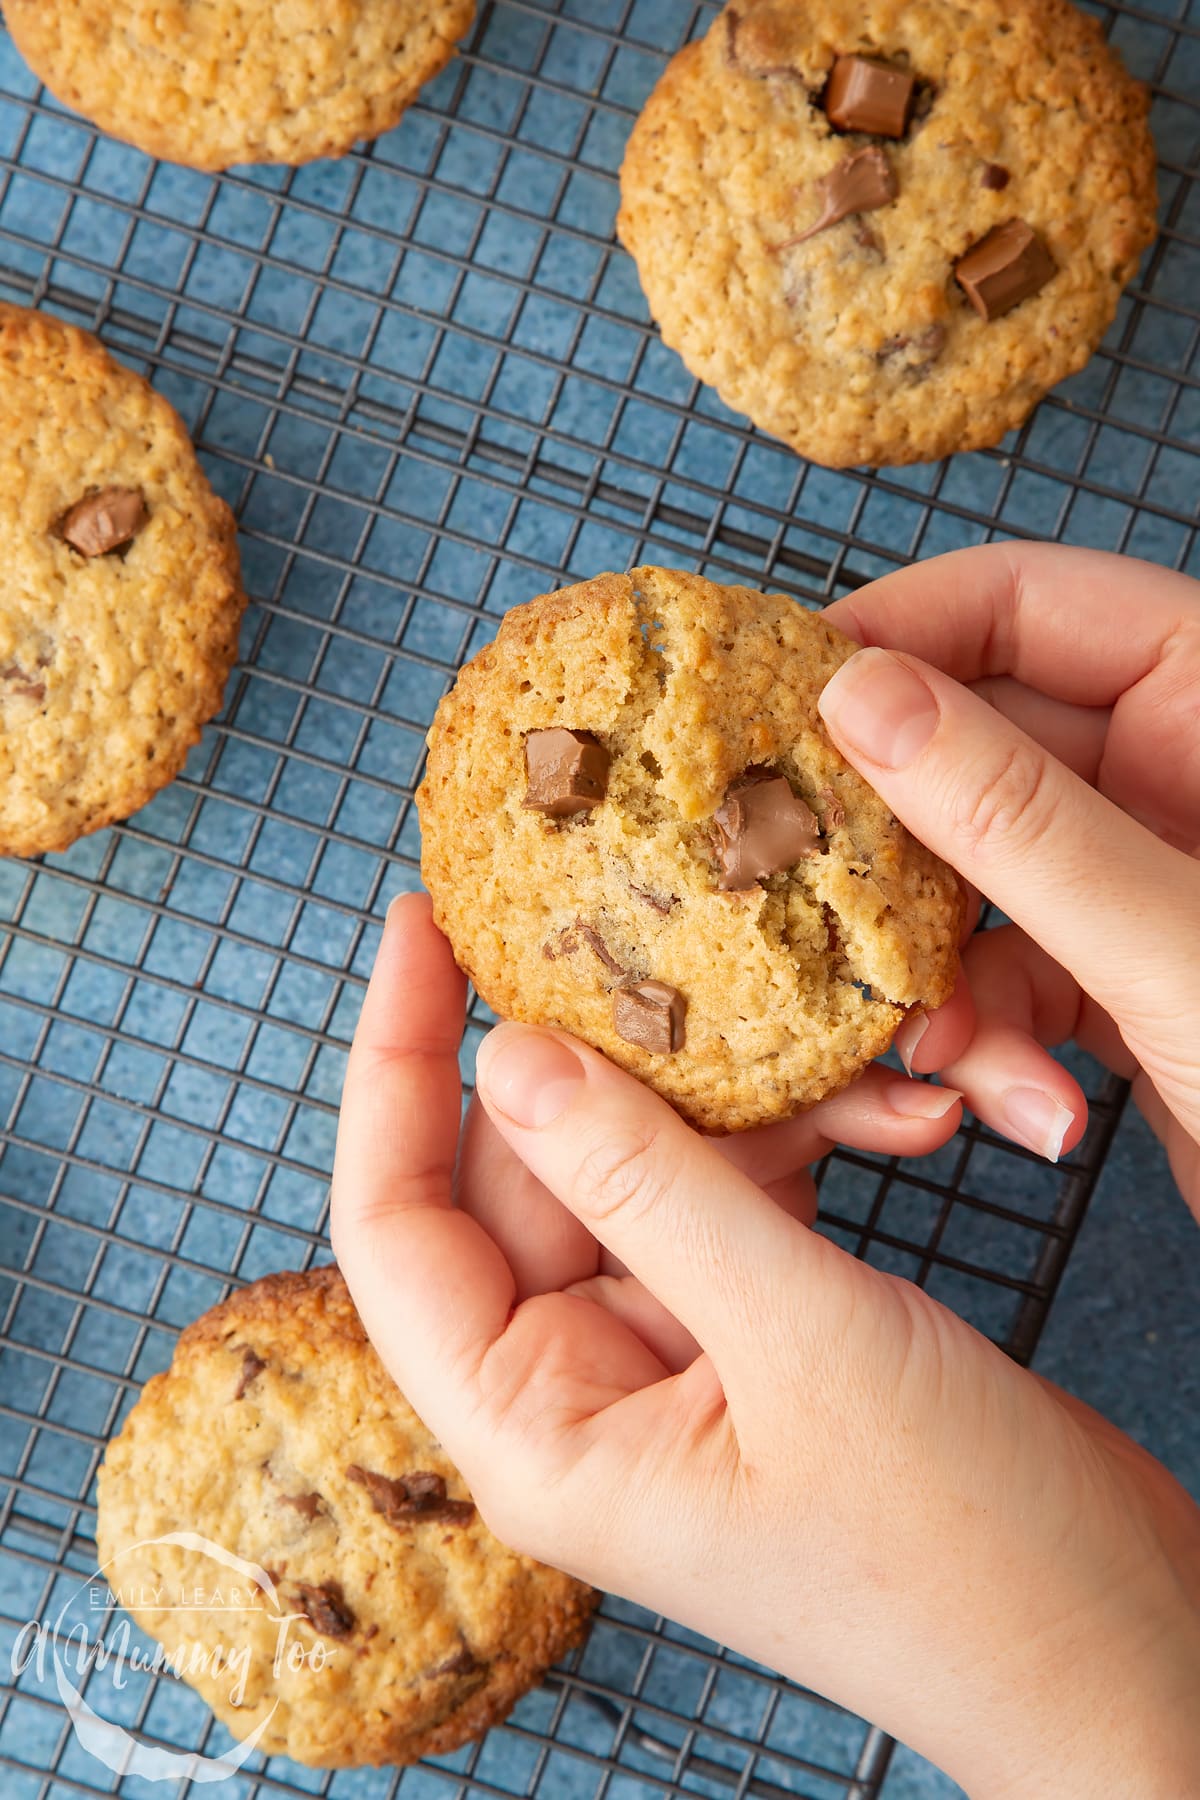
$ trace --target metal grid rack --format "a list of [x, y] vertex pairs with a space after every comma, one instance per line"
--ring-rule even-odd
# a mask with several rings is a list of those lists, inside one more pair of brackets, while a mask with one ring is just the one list
[[[778, 588], [818, 605], [909, 559], [1010, 534], [1123, 549], [1200, 573], [1194, 502], [1200, 487], [1200, 155], [1200, 0], [1154, 0], [1096, 8], [1130, 65], [1154, 86], [1164, 229], [1100, 354], [999, 450], [917, 470], [834, 474], [806, 465], [729, 413], [660, 346], [612, 227], [624, 135], [667, 56], [715, 12], [690, 0], [485, 0], [463, 53], [394, 132], [361, 154], [299, 171], [241, 171], [216, 180], [157, 164], [100, 136], [40, 92], [0, 30], [0, 294], [88, 325], [167, 393], [190, 423], [213, 481], [238, 510], [251, 607], [225, 710], [177, 782], [129, 822], [34, 864], [0, 863], [0, 1219], [4, 1386], [0, 1417], [0, 1623], [44, 1617], [92, 1565], [93, 1479], [103, 1446], [146, 1376], [168, 1363], [176, 1330], [238, 1282], [321, 1255], [339, 1079], [387, 900], [418, 882], [412, 790], [435, 701], [510, 605], [563, 580], [652, 559]], [[238, 1795], [725, 1797], [891, 1800], [937, 1783], [878, 1731], [669, 1623], [608, 1601], [588, 1647], [480, 1746], [410, 1771], [318, 1776], [276, 1760], [234, 1780]], [[823, 1229], [872, 1263], [914, 1277], [1024, 1361], [1032, 1354], [1118, 1118], [1123, 1092], [1091, 1065], [1073, 1063], [1093, 1101], [1093, 1125], [1076, 1155], [1055, 1171], [972, 1126], [923, 1163], [838, 1153], [822, 1170]], [[29, 1672], [0, 1700], [0, 1788], [17, 1800], [111, 1792], [119, 1784], [75, 1744], [56, 1694]], [[229, 1740], [178, 1684], [130, 1677], [121, 1715], [158, 1743], [218, 1753]], [[486, 1019], [477, 1011], [463, 1052], [465, 1076]], [[128, 1778], [121, 1793], [165, 1791]]]

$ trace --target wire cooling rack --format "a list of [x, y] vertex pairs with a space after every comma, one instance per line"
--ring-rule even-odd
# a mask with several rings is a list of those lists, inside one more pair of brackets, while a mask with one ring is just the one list
[[[0, 1615], [8, 1643], [26, 1620], [49, 1617], [92, 1564], [94, 1469], [144, 1378], [168, 1363], [176, 1330], [242, 1280], [325, 1257], [326, 1190], [344, 1059], [388, 899], [418, 882], [413, 787], [435, 702], [508, 606], [563, 581], [650, 559], [785, 590], [818, 605], [909, 559], [1009, 534], [1131, 551], [1200, 574], [1194, 519], [1200, 472], [1200, 207], [1197, 185], [1200, 4], [1165, 0], [1097, 8], [1129, 64], [1154, 85], [1163, 229], [1100, 354], [999, 450], [916, 470], [831, 475], [748, 429], [691, 379], [650, 329], [632, 266], [612, 241], [617, 169], [628, 126], [671, 51], [713, 17], [690, 0], [509, 0], [484, 5], [462, 54], [395, 131], [362, 154], [300, 171], [243, 171], [215, 180], [155, 163], [97, 134], [41, 93], [0, 31], [0, 293], [89, 326], [165, 392], [188, 420], [215, 485], [237, 508], [251, 606], [225, 710], [174, 784], [129, 822], [34, 864], [0, 863], [0, 1299], [5, 1337], [0, 1425]], [[870, 1800], [949, 1791], [878, 1731], [668, 1622], [608, 1601], [587, 1648], [479, 1746], [412, 1771], [323, 1776], [259, 1758], [226, 1790], [240, 1795], [457, 1796]], [[971, 1126], [922, 1163], [838, 1153], [822, 1170], [823, 1229], [869, 1262], [916, 1279], [1024, 1361], [1032, 1354], [1112, 1135], [1124, 1094], [1091, 1064], [1074, 1063], [1093, 1101], [1089, 1135], [1057, 1171]], [[0, 1718], [0, 1789], [14, 1800], [167, 1789], [109, 1773], [75, 1741], [53, 1685], [30, 1668], [6, 1693]], [[155, 1744], [219, 1753], [231, 1741], [179, 1684], [132, 1675], [105, 1706]], [[464, 1049], [464, 1076], [487, 1020], [476, 1010]]]

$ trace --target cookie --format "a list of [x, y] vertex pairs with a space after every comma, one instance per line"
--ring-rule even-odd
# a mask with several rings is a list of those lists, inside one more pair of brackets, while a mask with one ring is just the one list
[[483, 997], [502, 1017], [562, 1027], [586, 1040], [664, 1095], [686, 1118], [711, 1131], [735, 1131], [787, 1116], [846, 1084], [869, 1059], [885, 1051], [909, 1008], [940, 1005], [953, 990], [963, 904], [956, 876], [908, 834], [830, 743], [816, 709], [819, 691], [857, 646], [790, 600], [659, 568], [600, 576], [513, 610], [440, 704], [429, 735], [427, 772], [417, 797], [423, 836], [422, 871], [439, 925]]
[[235, 653], [244, 600], [233, 515], [208, 484], [181, 419], [145, 380], [111, 358], [95, 338], [46, 314], [0, 304], [0, 533], [8, 564], [0, 601], [0, 854], [28, 856], [65, 848], [76, 839], [134, 811], [177, 774], [206, 721], [218, 710]]
[[445, 66], [474, 17], [474, 0], [290, 0], [283, 8], [268, 0], [55, 0], [5, 0], [5, 18], [11, 34], [33, 71], [59, 99], [111, 134], [152, 155], [212, 172], [237, 164], [276, 162], [295, 164], [346, 153], [358, 139], [374, 138], [395, 125], [421, 87]]
[[[97, 1549], [108, 1586], [239, 1739], [263, 1727], [256, 1748], [319, 1767], [408, 1762], [453, 1750], [499, 1721], [559, 1656], [582, 1639], [596, 1598], [593, 1590], [501, 1545], [484, 1526], [452, 1463], [397, 1390], [368, 1341], [339, 1270], [332, 1267], [264, 1277], [200, 1318], [181, 1334], [170, 1369], [151, 1379], [107, 1454], [98, 1479]], [[173, 1533], [189, 1533], [188, 1543], [163, 1541]]]
[[831, 466], [910, 463], [997, 443], [1055, 383], [1083, 367], [1113, 319], [1121, 291], [1156, 232], [1155, 153], [1147, 122], [1148, 94], [1104, 42], [1099, 22], [1062, 0], [737, 0], [669, 64], [632, 131], [622, 169], [618, 235], [633, 257], [661, 336], [729, 405], [812, 460]]

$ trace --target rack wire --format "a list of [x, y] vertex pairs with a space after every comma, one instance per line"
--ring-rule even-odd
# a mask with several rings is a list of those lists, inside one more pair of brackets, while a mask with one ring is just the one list
[[[335, 164], [203, 176], [155, 163], [99, 135], [40, 91], [0, 30], [0, 294], [91, 327], [181, 409], [215, 485], [236, 508], [251, 606], [225, 708], [175, 783], [130, 821], [35, 863], [0, 863], [0, 1265], [4, 1382], [0, 1416], [0, 1624], [9, 1641], [93, 1567], [94, 1470], [144, 1378], [168, 1363], [176, 1330], [240, 1281], [326, 1256], [326, 1192], [344, 1059], [388, 899], [418, 883], [413, 787], [435, 702], [510, 605], [563, 581], [649, 559], [784, 590], [817, 606], [912, 558], [1011, 535], [1125, 550], [1200, 574], [1195, 501], [1200, 488], [1200, 3], [1172, 0], [1095, 7], [1134, 71], [1153, 84], [1163, 229], [1099, 354], [997, 450], [914, 470], [832, 473], [805, 464], [728, 412], [662, 348], [612, 230], [622, 141], [668, 55], [714, 16], [689, 0], [485, 0], [462, 54], [387, 138]], [[868, 1800], [950, 1790], [876, 1729], [681, 1628], [609, 1599], [588, 1645], [480, 1745], [413, 1770], [318, 1776], [277, 1758], [235, 1778], [238, 1795], [471, 1796]], [[1032, 1356], [1124, 1103], [1121, 1086], [1076, 1057], [1093, 1112], [1088, 1136], [1057, 1171], [973, 1125], [921, 1163], [839, 1151], [821, 1169], [822, 1228], [860, 1257], [916, 1280], [1025, 1362]], [[0, 1700], [0, 1787], [18, 1800], [111, 1792], [116, 1784], [75, 1742], [57, 1695], [29, 1669]], [[130, 1676], [121, 1715], [153, 1743], [218, 1753], [230, 1740], [178, 1683]], [[487, 1018], [476, 1006], [463, 1050], [464, 1079]]]

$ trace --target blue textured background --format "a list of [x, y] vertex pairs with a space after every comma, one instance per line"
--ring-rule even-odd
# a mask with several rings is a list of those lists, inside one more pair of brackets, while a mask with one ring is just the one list
[[[175, 1331], [239, 1280], [308, 1261], [320, 1237], [343, 1063], [387, 900], [417, 882], [412, 786], [436, 698], [508, 606], [562, 580], [651, 559], [784, 588], [815, 604], [907, 559], [1016, 532], [1123, 550], [1200, 572], [1195, 524], [1200, 478], [1200, 201], [1196, 185], [1200, 31], [1198, 0], [1098, 9], [1135, 71], [1154, 81], [1164, 231], [1099, 355], [997, 451], [879, 475], [819, 471], [752, 431], [694, 383], [649, 327], [632, 265], [612, 244], [616, 170], [630, 121], [671, 51], [714, 12], [683, 0], [513, 0], [484, 7], [466, 50], [397, 129], [363, 154], [299, 171], [239, 170], [220, 180], [158, 165], [100, 136], [45, 98], [0, 32], [0, 296], [60, 310], [149, 374], [188, 419], [215, 485], [237, 507], [250, 607], [226, 707], [176, 783], [128, 823], [35, 865], [0, 863], [0, 1252], [4, 1339], [0, 1431], [0, 1651], [24, 1619], [52, 1611], [91, 1564], [92, 1482], [101, 1448], [147, 1375], [168, 1363]], [[780, 1792], [820, 1799], [949, 1795], [951, 1784], [901, 1749], [879, 1790], [883, 1751], [866, 1727], [675, 1628], [611, 1601], [582, 1659], [477, 1748], [408, 1774], [317, 1775], [280, 1762], [226, 1791], [267, 1794], [633, 1796]], [[1037, 1366], [1108, 1413], [1200, 1491], [1197, 1295], [1200, 1241], [1144, 1127], [1122, 1124], [1037, 1356]], [[846, 1157], [830, 1164], [821, 1193], [826, 1230], [874, 1263], [913, 1276], [1002, 1342], [1011, 1334], [1054, 1208], [1082, 1188], [1105, 1126], [1102, 1114], [1074, 1165], [1056, 1173], [970, 1129], [922, 1166]], [[113, 1780], [72, 1741], [54, 1691], [27, 1675], [0, 1707], [0, 1787], [16, 1800], [152, 1788]], [[219, 1750], [228, 1740], [186, 1689], [135, 1681], [105, 1705], [163, 1742]], [[637, 1726], [679, 1751], [675, 1764], [638, 1746]], [[463, 1048], [468, 1076], [483, 1012]]]

